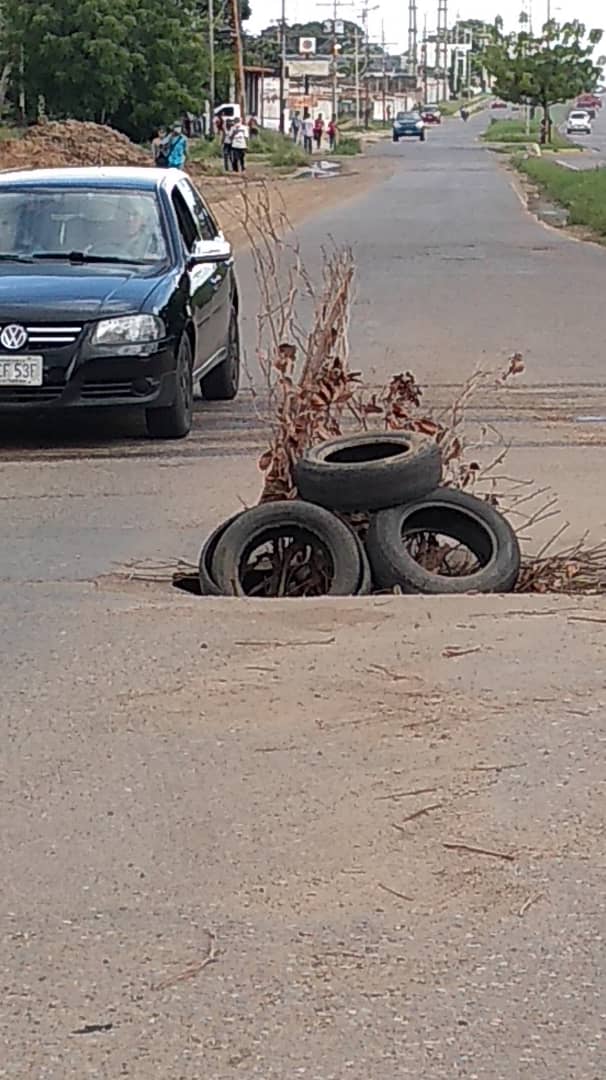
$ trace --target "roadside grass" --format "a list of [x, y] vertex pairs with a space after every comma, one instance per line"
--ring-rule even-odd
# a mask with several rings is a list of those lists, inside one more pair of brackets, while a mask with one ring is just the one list
[[203, 138], [198, 138], [189, 142], [188, 155], [189, 160], [193, 162], [203, 164], [221, 156], [221, 147], [218, 137], [211, 140]]
[[[249, 140], [248, 161], [266, 165], [279, 170], [305, 165], [309, 159], [300, 146], [295, 145], [292, 140], [278, 132], [263, 130], [255, 137]], [[216, 138], [210, 140], [198, 139], [190, 143], [189, 160], [213, 172], [217, 170], [222, 155], [220, 139]]]
[[577, 172], [563, 168], [555, 163], [537, 158], [519, 159], [516, 163], [518, 168], [544, 192], [551, 198], [568, 210], [570, 224], [586, 226], [601, 237], [606, 237], [606, 169], [595, 169]]
[[[509, 143], [513, 144], [538, 143], [540, 136], [540, 119], [536, 117], [529, 124], [530, 134], [526, 133], [526, 123], [525, 119], [515, 120], [492, 120], [482, 136], [487, 143]], [[576, 148], [576, 145], [557, 131], [555, 117], [551, 133], [551, 142], [545, 149], [562, 150]]]
[[347, 135], [340, 138], [337, 144], [336, 150], [334, 152], [336, 156], [354, 156], [362, 153], [361, 141], [360, 137], [352, 136]]

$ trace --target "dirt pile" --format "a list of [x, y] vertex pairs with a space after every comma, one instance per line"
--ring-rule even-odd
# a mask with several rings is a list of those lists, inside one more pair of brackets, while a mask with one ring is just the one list
[[29, 129], [22, 138], [11, 139], [0, 144], [0, 170], [81, 166], [143, 166], [152, 164], [151, 156], [132, 142], [124, 135], [106, 126], [93, 123], [70, 120], [61, 122], [57, 121], [41, 123]]

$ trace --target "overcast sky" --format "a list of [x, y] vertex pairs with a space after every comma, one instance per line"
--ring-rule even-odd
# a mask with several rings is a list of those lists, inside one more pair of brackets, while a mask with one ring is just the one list
[[[380, 8], [369, 15], [370, 36], [379, 41], [381, 34], [381, 19], [385, 24], [385, 38], [391, 52], [406, 47], [407, 35], [408, 4], [403, 0], [383, 0]], [[522, 0], [484, 0], [461, 0], [459, 7], [454, 0], [449, 0], [449, 23], [453, 22], [458, 13], [463, 18], [480, 18], [488, 20], [499, 14], [504, 18], [506, 28], [514, 29], [522, 6]], [[562, 21], [576, 17], [581, 19], [590, 28], [603, 28], [606, 23], [606, 10], [603, 0], [552, 0], [552, 16]], [[328, 6], [308, 0], [286, 0], [286, 19], [288, 23], [302, 22], [316, 18], [330, 18], [332, 14], [332, 4]], [[257, 32], [280, 17], [281, 0], [250, 0], [253, 15], [247, 26], [248, 31]], [[422, 31], [424, 15], [426, 11], [429, 30], [435, 29], [437, 4], [428, 5], [424, 0], [417, 0], [419, 31]], [[533, 0], [532, 7], [533, 22], [536, 27], [546, 20], [547, 0]], [[362, 4], [358, 2], [339, 7], [339, 17], [358, 22]], [[370, 7], [374, 6], [373, 0], [368, 0]]]

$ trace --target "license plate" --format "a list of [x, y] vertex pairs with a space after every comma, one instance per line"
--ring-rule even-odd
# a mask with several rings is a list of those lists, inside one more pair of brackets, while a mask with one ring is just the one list
[[0, 357], [0, 386], [29, 386], [40, 387], [43, 383], [43, 358], [39, 356], [22, 356], [17, 359]]

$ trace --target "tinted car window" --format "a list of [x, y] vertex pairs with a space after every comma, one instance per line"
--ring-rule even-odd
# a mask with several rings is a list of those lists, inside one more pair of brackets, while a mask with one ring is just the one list
[[194, 218], [192, 213], [188, 207], [180, 190], [175, 189], [172, 194], [172, 201], [176, 214], [180, 233], [185, 247], [188, 252], [192, 251], [195, 243], [200, 237], [197, 223]]
[[215, 221], [196, 189], [188, 182], [183, 182], [179, 187], [179, 192], [182, 193], [190, 211], [197, 222], [200, 237], [205, 240], [212, 240], [218, 235], [218, 229]]
[[0, 253], [39, 256], [69, 254], [75, 251], [98, 258], [121, 259], [128, 261], [158, 262], [166, 258], [167, 250], [159, 209], [154, 194], [127, 190], [104, 190], [69, 187], [28, 187], [3, 187], [0, 191]]

